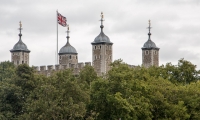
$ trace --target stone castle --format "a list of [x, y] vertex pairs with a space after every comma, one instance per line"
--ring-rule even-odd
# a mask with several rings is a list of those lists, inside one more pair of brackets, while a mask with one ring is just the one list
[[[68, 25], [67, 36], [67, 42], [60, 50], [58, 54], [59, 56], [59, 63], [58, 65], [54, 65], [42, 66], [38, 67], [34, 66], [34, 68], [39, 74], [43, 74], [44, 75], [49, 76], [52, 72], [67, 69], [73, 69], [74, 74], [79, 74], [80, 70], [86, 65], [93, 66], [98, 76], [108, 72], [110, 69], [110, 64], [113, 60], [113, 50], [112, 45], [114, 44], [110, 41], [109, 37], [104, 34], [103, 30], [104, 26], [103, 24], [104, 18], [103, 13], [101, 13], [101, 23], [100, 27], [101, 29], [100, 33], [94, 40], [91, 44], [92, 46], [92, 64], [89, 62], [82, 63], [78, 63], [78, 53], [74, 47], [70, 44], [69, 39], [70, 38], [69, 33], [69, 27]], [[151, 24], [149, 19], [149, 28], [148, 26], [149, 31], [148, 35], [148, 39], [144, 44], [142, 48], [142, 64], [144, 67], [155, 66], [159, 66], [159, 49], [156, 45], [151, 39], [151, 34], [150, 29], [151, 31]], [[23, 43], [21, 38], [22, 36], [21, 29], [22, 31], [22, 25], [20, 21], [20, 25], [19, 32], [20, 30], [19, 36], [19, 40], [10, 51], [11, 53], [11, 61], [16, 65], [24, 64], [28, 64], [29, 66], [29, 55], [30, 51], [27, 47], [25, 43]], [[133, 65], [129, 65], [130, 67], [134, 67]]]

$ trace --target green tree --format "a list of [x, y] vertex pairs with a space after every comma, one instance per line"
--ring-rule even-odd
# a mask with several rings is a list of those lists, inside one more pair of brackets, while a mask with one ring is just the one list
[[0, 65], [0, 81], [2, 81], [7, 80], [12, 78], [15, 72], [15, 68], [14, 64], [8, 61], [4, 61], [6, 62], [1, 62]]
[[37, 86], [30, 95], [30, 96], [27, 101], [26, 107], [27, 109], [27, 113], [22, 116], [23, 120], [27, 118], [31, 120], [39, 119], [40, 120], [48, 119], [49, 120], [66, 119], [68, 120], [83, 119], [85, 115], [86, 111], [86, 103], [88, 102], [89, 98], [89, 94], [83, 90], [82, 90], [75, 77], [71, 72], [71, 70], [67, 70], [65, 71], [61, 71], [49, 77], [45, 80], [41, 81], [41, 84]]
[[139, 85], [134, 78], [133, 69], [129, 68], [127, 64], [123, 63], [122, 60], [117, 60], [111, 64], [112, 69], [109, 71], [107, 76], [94, 82], [93, 81], [92, 87], [91, 100], [90, 105], [90, 109], [96, 112], [97, 118], [95, 119], [113, 120], [121, 118], [122, 119], [132, 120], [133, 119], [151, 119], [152, 116], [150, 111], [151, 105], [149, 104], [149, 100], [145, 98], [142, 94], [140, 90], [143, 90], [142, 86]]

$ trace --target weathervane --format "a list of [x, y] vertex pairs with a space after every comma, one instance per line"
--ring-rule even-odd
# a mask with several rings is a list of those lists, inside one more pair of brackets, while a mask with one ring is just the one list
[[22, 24], [20, 20], [19, 24], [20, 28], [22, 28]]
[[66, 25], [67, 29], [67, 32], [66, 30], [67, 34], [67, 38], [66, 36], [67, 39], [67, 42], [69, 42], [69, 37], [70, 39], [69, 32], [70, 34], [69, 28], [69, 24]]
[[20, 33], [21, 35], [22, 25], [21, 20], [19, 23], [20, 29], [19, 27]]
[[149, 31], [148, 36], [149, 36], [149, 40], [151, 40], [151, 36], [150, 29], [152, 28], [151, 25], [151, 20], [148, 21], [149, 25], [149, 28], [148, 26]]
[[101, 26], [100, 27], [102, 32], [104, 27], [103, 24], [104, 18], [103, 20], [104, 16], [102, 11], [101, 14], [100, 17], [101, 15], [101, 21], [100, 19], [101, 23]]
[[101, 15], [100, 15], [103, 20], [104, 17], [103, 12], [101, 12]]
[[69, 32], [69, 25], [67, 25], [67, 29]]
[[20, 32], [19, 35], [21, 41], [21, 36], [22, 36], [21, 32], [22, 28], [22, 24], [20, 20], [19, 24], [20, 28], [19, 29]]
[[151, 20], [148, 20], [149, 24], [148, 30], [149, 28], [149, 34], [150, 32], [151, 27], [152, 29], [151, 24]]
[[151, 20], [149, 20], [149, 26], [151, 26]]

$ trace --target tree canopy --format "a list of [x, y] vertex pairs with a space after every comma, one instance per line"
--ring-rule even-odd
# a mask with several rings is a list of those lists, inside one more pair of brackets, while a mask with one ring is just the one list
[[0, 119], [5, 120], [27, 120], [25, 119], [34, 120], [36, 119], [41, 120], [119, 120], [117, 119], [126, 120], [152, 120], [165, 119], [172, 120], [176, 119], [187, 120], [200, 119], [200, 93], [199, 70], [197, 70], [195, 65], [188, 61], [181, 58], [176, 65], [168, 63], [159, 67], [154, 66], [147, 68], [140, 66], [133, 68], [131, 68], [121, 60], [114, 61], [111, 65], [111, 69], [105, 76], [99, 76], [98, 77], [92, 66], [85, 66], [80, 72], [78, 76], [73, 74], [72, 70], [69, 69], [56, 72], [47, 77], [36, 73], [32, 68], [25, 64], [14, 66], [11, 62], [5, 61], [0, 64], [0, 76], [1, 80], [0, 89]]

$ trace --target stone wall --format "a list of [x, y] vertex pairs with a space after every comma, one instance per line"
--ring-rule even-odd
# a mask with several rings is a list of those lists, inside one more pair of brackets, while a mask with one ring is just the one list
[[62, 65], [58, 64], [60, 65], [56, 65], [40, 66], [33, 66], [33, 67], [36, 73], [37, 72], [38, 74], [42, 74], [46, 76], [50, 76], [52, 74], [57, 71], [68, 69], [72, 69], [73, 70], [73, 74], [76, 75], [78, 75], [82, 68], [87, 65], [90, 66], [91, 66], [91, 62], [84, 62], [86, 63], [81, 62], [83, 63], [73, 64], [68, 64]]
[[64, 54], [66, 55], [59, 55], [59, 64], [64, 64], [62, 65], [70, 63], [71, 64], [77, 64], [78, 62], [78, 56], [73, 54], [67, 54], [69, 55]]
[[11, 55], [11, 61], [16, 65], [24, 64], [24, 63], [29, 65], [29, 53], [25, 52], [18, 51], [20, 52], [12, 52]]
[[159, 66], [159, 50], [151, 49], [149, 50], [142, 50], [142, 65], [145, 67], [155, 66]]

